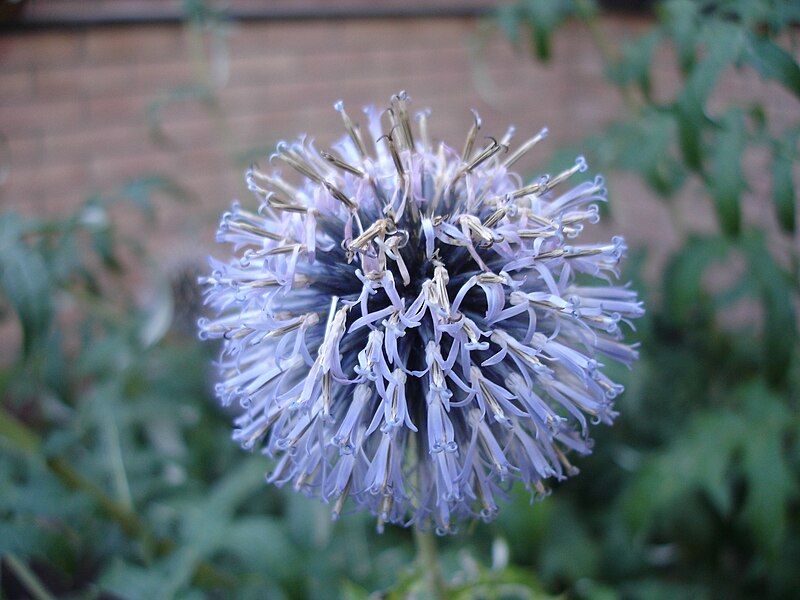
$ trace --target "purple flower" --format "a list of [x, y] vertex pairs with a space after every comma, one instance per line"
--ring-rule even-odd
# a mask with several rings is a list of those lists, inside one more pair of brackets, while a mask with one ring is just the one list
[[563, 173], [526, 182], [510, 167], [548, 134], [546, 129], [509, 153], [513, 128], [499, 141], [479, 142], [480, 119], [476, 118], [461, 152], [428, 139], [425, 111], [410, 119], [406, 93], [399, 93], [384, 112], [367, 108], [368, 128], [364, 133], [337, 102], [347, 135], [329, 151], [317, 150], [311, 137], [279, 145], [270, 162], [288, 167], [284, 173], [249, 169], [245, 179], [260, 205], [253, 211], [236, 204], [222, 217], [217, 240], [233, 245], [235, 258], [227, 262], [211, 261], [212, 274], [202, 279], [214, 318], [200, 321], [201, 338], [224, 339], [216, 392], [224, 405], [237, 404], [234, 437], [244, 448], [257, 448], [277, 462], [267, 481], [323, 498], [336, 518], [349, 503], [370, 510], [383, 523], [414, 524], [452, 533], [458, 521], [475, 517], [492, 520], [505, 490], [517, 479], [538, 497], [547, 494], [546, 481], [577, 473], [566, 454], [589, 454], [588, 422], [610, 424], [616, 415], [612, 401], [623, 389], [602, 373], [603, 360], [630, 363], [638, 357], [635, 349], [623, 342], [620, 325], [644, 314], [634, 290], [610, 286], [626, 248], [621, 237], [604, 244], [582, 244], [576, 241], [585, 225], [599, 221], [597, 203], [607, 200], [602, 177], [567, 187], [567, 179], [588, 169], [583, 157]]

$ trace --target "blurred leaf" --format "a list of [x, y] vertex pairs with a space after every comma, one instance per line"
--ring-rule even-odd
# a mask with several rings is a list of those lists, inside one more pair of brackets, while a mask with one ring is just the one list
[[174, 302], [171, 287], [165, 277], [156, 275], [152, 289], [152, 295], [144, 309], [142, 316], [142, 322], [139, 328], [139, 341], [144, 348], [152, 346], [164, 337], [171, 326], [174, 314]]
[[694, 171], [700, 171], [702, 167], [703, 157], [701, 136], [706, 120], [702, 105], [695, 101], [685, 98], [678, 101], [675, 107], [675, 115], [678, 126], [678, 134], [679, 144], [685, 164]]
[[0, 216], [0, 288], [18, 316], [23, 332], [23, 353], [27, 356], [47, 335], [53, 314], [52, 295], [50, 276], [43, 258], [37, 249], [25, 243], [22, 238], [26, 228], [22, 218], [12, 212]]
[[219, 546], [220, 550], [228, 551], [235, 555], [251, 570], [260, 571], [267, 579], [287, 581], [296, 573], [296, 563], [300, 558], [282, 526], [272, 518], [267, 516], [253, 516], [236, 519], [228, 526]]
[[575, 6], [571, 0], [521, 0], [523, 20], [530, 33], [534, 54], [539, 61], [548, 61], [551, 56], [551, 36], [560, 25], [570, 16], [575, 15]]
[[665, 270], [663, 283], [665, 296], [665, 305], [678, 322], [688, 323], [692, 317], [701, 314], [706, 307], [705, 302], [706, 295], [702, 287], [703, 276], [711, 265], [726, 258], [729, 248], [728, 244], [722, 237], [699, 237], [695, 236], [688, 239], [684, 246], [672, 259]]
[[793, 170], [797, 156], [797, 144], [800, 137], [800, 132], [795, 131], [786, 134], [782, 139], [777, 142], [773, 154], [773, 161], [772, 176], [773, 186], [772, 193], [779, 224], [783, 230], [790, 234], [794, 233], [796, 225], [796, 212], [797, 194], [794, 182]]
[[514, 47], [518, 47], [520, 39], [520, 29], [522, 17], [519, 3], [507, 3], [500, 5], [497, 9], [495, 18], [501, 30], [505, 36]]
[[747, 139], [743, 114], [738, 110], [732, 110], [721, 120], [721, 131], [717, 134], [712, 155], [712, 164], [709, 175], [709, 185], [715, 205], [718, 221], [723, 232], [727, 235], [734, 237], [739, 234], [741, 226], [740, 196], [746, 188], [746, 182], [742, 174], [742, 156]]
[[690, 0], [671, 0], [659, 4], [657, 8], [661, 19], [672, 40], [678, 57], [678, 61], [682, 71], [688, 74], [695, 62], [695, 38], [698, 28], [698, 4]]
[[662, 39], [661, 31], [655, 29], [637, 39], [622, 46], [622, 55], [618, 62], [613, 65], [609, 75], [611, 80], [622, 86], [634, 83], [638, 85], [644, 97], [649, 99], [651, 94], [651, 79], [650, 74], [653, 55]]
[[155, 194], [161, 193], [180, 201], [187, 201], [189, 196], [185, 189], [171, 178], [163, 175], [148, 175], [136, 178], [122, 185], [117, 193], [112, 197], [112, 201], [119, 201], [130, 202], [140, 210], [147, 220], [151, 222], [155, 220], [155, 210], [152, 199]]
[[631, 481], [631, 485], [622, 500], [626, 515], [635, 529], [652, 526], [667, 512], [673, 512], [685, 502], [687, 496], [696, 491], [703, 491], [717, 510], [723, 515], [729, 515], [733, 506], [729, 475], [729, 463], [741, 437], [743, 424], [736, 415], [726, 411], [707, 411], [695, 415], [685, 429], [676, 436], [666, 451], [653, 455]]
[[568, 503], [561, 501], [554, 501], [553, 519], [546, 528], [546, 537], [549, 541], [541, 547], [541, 556], [539, 560], [539, 575], [545, 580], [558, 580], [565, 577], [572, 580], [588, 577], [597, 577], [600, 558], [598, 545], [574, 512], [574, 508]]
[[754, 232], [744, 238], [744, 248], [749, 265], [749, 272], [759, 286], [764, 313], [763, 347], [764, 351], [764, 369], [768, 380], [771, 384], [779, 386], [784, 384], [787, 379], [789, 366], [797, 349], [798, 334], [793, 295], [790, 278], [774, 259], [768, 248], [763, 233]]
[[120, 598], [135, 600], [149, 600], [170, 597], [164, 595], [168, 574], [152, 569], [145, 569], [118, 558], [113, 562], [108, 570], [102, 575], [99, 583], [103, 589], [114, 594]]
[[686, 164], [693, 170], [700, 172], [703, 167], [703, 146], [702, 131], [710, 122], [705, 112], [705, 105], [722, 71], [738, 57], [742, 47], [741, 31], [733, 25], [720, 22], [713, 22], [705, 26], [701, 32], [700, 38], [705, 49], [705, 55], [690, 71], [686, 83], [675, 104], [675, 115], [678, 123], [679, 143]]
[[748, 435], [743, 446], [743, 468], [748, 484], [748, 488], [743, 513], [755, 534], [756, 540], [773, 559], [779, 551], [787, 529], [788, 508], [791, 498], [796, 497], [797, 485], [788, 461], [783, 432], [791, 421], [793, 416], [783, 404], [781, 398], [770, 392], [763, 384], [756, 383], [742, 389], [740, 393], [744, 398], [749, 415], [748, 421], [752, 423], [755, 430]]
[[770, 39], [748, 32], [746, 39], [744, 56], [745, 60], [759, 72], [765, 79], [773, 79], [793, 93], [796, 97], [800, 98], [800, 66], [792, 56]]

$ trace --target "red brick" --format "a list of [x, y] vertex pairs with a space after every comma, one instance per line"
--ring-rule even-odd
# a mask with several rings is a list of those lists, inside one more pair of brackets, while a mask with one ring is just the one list
[[41, 164], [43, 156], [43, 137], [39, 135], [18, 137], [14, 136], [6, 137], [5, 142], [7, 143], [10, 156], [10, 165], [13, 169], [18, 166], [35, 166]]
[[0, 196], [4, 205], [8, 202], [12, 205], [32, 210], [36, 207], [52, 202], [60, 203], [65, 202], [70, 197], [82, 195], [89, 185], [88, 167], [81, 163], [56, 164], [20, 166], [11, 169], [7, 181], [0, 188]]
[[48, 96], [63, 97], [73, 97], [95, 94], [129, 88], [135, 84], [131, 75], [131, 68], [122, 68], [118, 65], [103, 65], [97, 66], [78, 65], [62, 67], [38, 67], [35, 73], [37, 93]]
[[94, 125], [116, 123], [140, 123], [144, 128], [146, 112], [153, 99], [152, 95], [123, 94], [110, 96], [90, 97], [86, 103], [86, 118]]
[[83, 46], [83, 34], [72, 31], [47, 31], [35, 33], [4, 33], [0, 38], [0, 64], [5, 68], [35, 65], [59, 65], [73, 63], [81, 58]]
[[21, 133], [30, 134], [36, 132], [54, 132], [76, 127], [82, 116], [82, 108], [80, 104], [66, 101], [58, 102], [45, 102], [31, 102], [0, 105], [0, 131], [4, 131], [8, 136]]
[[179, 25], [146, 25], [134, 27], [93, 29], [87, 33], [85, 44], [85, 60], [91, 64], [100, 64], [115, 63], [129, 65], [134, 58], [135, 62], [172, 59], [182, 54], [182, 31]]
[[133, 69], [134, 81], [138, 90], [160, 90], [167, 91], [179, 86], [194, 82], [197, 75], [192, 64], [187, 61], [174, 59], [161, 61], [157, 63], [145, 63], [135, 65]]
[[22, 70], [0, 70], [0, 102], [5, 102], [11, 100], [29, 99], [33, 93], [33, 76], [30, 69]]
[[142, 153], [116, 157], [95, 156], [89, 163], [93, 183], [102, 187], [107, 187], [145, 175], [160, 174], [176, 174], [177, 157], [172, 153], [162, 150], [151, 150]]
[[63, 156], [69, 156], [77, 160], [85, 160], [95, 155], [112, 156], [123, 156], [143, 152], [151, 148], [152, 144], [142, 124], [105, 124], [101, 126], [89, 126], [83, 127], [78, 130], [64, 133], [50, 133], [44, 137], [44, 155], [45, 161], [63, 160]]

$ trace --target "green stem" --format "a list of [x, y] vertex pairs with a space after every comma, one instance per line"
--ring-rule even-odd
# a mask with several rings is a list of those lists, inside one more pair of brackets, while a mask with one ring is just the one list
[[414, 527], [414, 536], [417, 553], [418, 569], [424, 574], [427, 588], [431, 598], [435, 600], [443, 600], [447, 598], [446, 591], [446, 587], [439, 559], [435, 535], [432, 530], [423, 531], [418, 527]]
[[25, 588], [35, 600], [55, 600], [54, 598], [30, 568], [12, 553], [5, 553], [4, 558], [6, 563], [16, 578]]

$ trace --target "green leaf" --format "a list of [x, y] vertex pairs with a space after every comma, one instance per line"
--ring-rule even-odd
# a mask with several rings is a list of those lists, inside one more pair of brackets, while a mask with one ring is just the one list
[[772, 194], [779, 225], [785, 231], [790, 234], [794, 233], [796, 225], [796, 206], [797, 200], [796, 189], [793, 177], [793, 170], [797, 154], [797, 144], [800, 132], [796, 131], [786, 135], [776, 143], [773, 154], [773, 162], [772, 171], [773, 185]]
[[159, 570], [142, 568], [121, 559], [116, 559], [102, 575], [99, 583], [103, 590], [114, 593], [118, 597], [133, 600], [148, 600], [156, 598], [164, 598], [164, 591], [169, 581], [169, 574]]
[[679, 322], [688, 323], [708, 309], [708, 298], [703, 289], [702, 284], [703, 277], [709, 267], [715, 262], [723, 260], [728, 255], [729, 245], [723, 237], [691, 237], [687, 241], [683, 249], [676, 254], [667, 266], [664, 273], [664, 281], [665, 305], [674, 319]]
[[747, 33], [746, 39], [744, 57], [747, 62], [752, 66], [766, 79], [772, 79], [778, 82], [800, 99], [800, 66], [792, 55], [768, 38], [751, 33]]
[[49, 330], [53, 312], [51, 279], [45, 261], [37, 249], [24, 242], [22, 236], [26, 230], [24, 222], [18, 214], [10, 213], [5, 215], [0, 215], [0, 290], [18, 315], [23, 333], [23, 355], [28, 356], [36, 345], [45, 339]]
[[744, 238], [744, 249], [750, 267], [749, 272], [758, 284], [764, 313], [763, 339], [764, 369], [769, 383], [779, 387], [785, 384], [793, 357], [797, 350], [798, 333], [793, 292], [790, 277], [781, 267], [769, 251], [762, 233], [754, 232]]
[[741, 226], [740, 196], [746, 188], [746, 182], [742, 174], [742, 155], [747, 141], [744, 117], [740, 110], [732, 110], [721, 121], [721, 129], [716, 138], [712, 156], [712, 163], [708, 183], [714, 202], [718, 221], [723, 232], [727, 235], [734, 237], [739, 234]]
[[116, 255], [116, 242], [113, 231], [109, 228], [91, 230], [91, 236], [92, 246], [105, 267], [111, 271], [118, 272], [122, 271], [122, 265]]
[[291, 578], [294, 572], [293, 566], [299, 558], [298, 554], [284, 530], [276, 520], [267, 516], [240, 517], [228, 526], [220, 544], [220, 549], [232, 553], [252, 571], [263, 571], [263, 575], [271, 580], [279, 579], [285, 581]]
[[534, 54], [539, 61], [548, 61], [551, 55], [551, 36], [568, 17], [574, 15], [575, 8], [570, 0], [523, 0], [522, 7], [524, 21], [531, 35]]
[[699, 413], [694, 416], [683, 432], [675, 437], [666, 451], [655, 454], [643, 464], [623, 499], [625, 514], [635, 529], [656, 523], [665, 512], [673, 512], [684, 503], [689, 495], [696, 492], [703, 492], [721, 515], [728, 515], [732, 512], [733, 502], [728, 467], [745, 425], [737, 414], [718, 410]]
[[763, 383], [756, 382], [741, 390], [754, 431], [743, 439], [742, 466], [747, 482], [747, 493], [742, 515], [754, 532], [756, 540], [772, 560], [777, 557], [786, 533], [789, 502], [797, 495], [798, 487], [788, 459], [785, 443], [787, 424], [791, 423], [792, 415], [783, 403], [781, 398], [770, 392]]
[[149, 221], [154, 221], [156, 216], [152, 198], [158, 193], [164, 194], [178, 201], [185, 201], [189, 199], [187, 191], [179, 184], [170, 177], [159, 175], [146, 175], [127, 182], [121, 186], [117, 194], [111, 198], [112, 202], [119, 201], [129, 202], [136, 206]]
[[679, 146], [685, 163], [691, 169], [698, 172], [702, 170], [703, 157], [702, 142], [702, 131], [707, 121], [702, 104], [687, 98], [680, 98], [675, 106], [675, 117], [677, 122]]
[[625, 86], [632, 82], [637, 84], [645, 98], [650, 98], [651, 90], [651, 80], [650, 76], [652, 57], [662, 38], [661, 31], [653, 30], [641, 36], [633, 42], [623, 44], [622, 55], [619, 61], [612, 66], [609, 77], [619, 85]]
[[495, 19], [499, 27], [511, 44], [515, 47], [519, 46], [520, 32], [520, 27], [522, 18], [519, 4], [513, 3], [499, 5], [496, 11]]
[[151, 287], [151, 295], [142, 312], [142, 322], [138, 329], [139, 342], [146, 348], [154, 345], [164, 337], [172, 324], [175, 310], [173, 295], [169, 283], [164, 276], [156, 276]]
[[742, 37], [740, 29], [733, 25], [720, 22], [711, 22], [702, 31], [700, 37], [705, 49], [705, 55], [690, 71], [685, 87], [679, 96], [674, 107], [675, 117], [678, 123], [679, 143], [686, 164], [693, 170], [701, 172], [703, 168], [703, 130], [711, 122], [705, 114], [705, 105], [722, 71], [736, 60], [741, 51]]
[[685, 74], [690, 71], [695, 61], [695, 39], [698, 28], [698, 4], [690, 0], [672, 0], [658, 5], [657, 9], [660, 18], [663, 22], [675, 48], [681, 69]]

